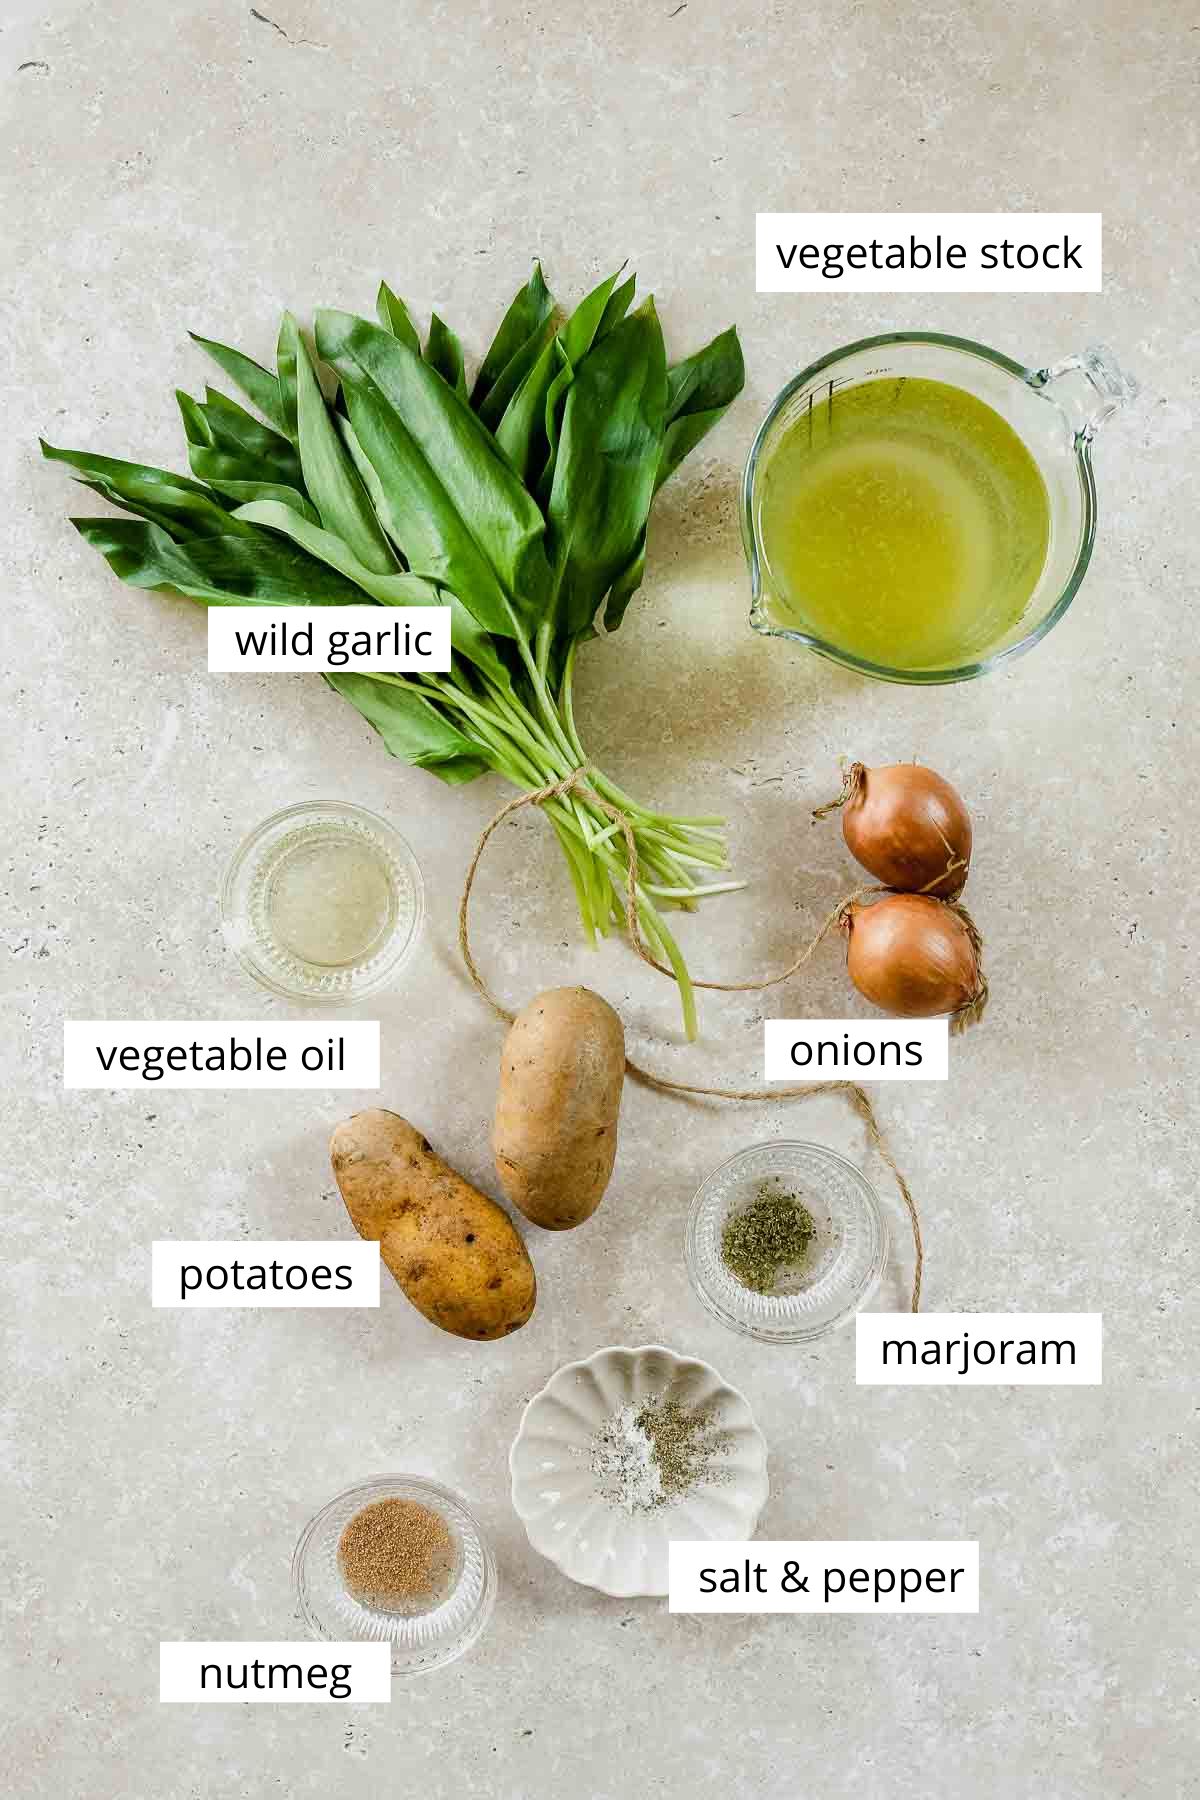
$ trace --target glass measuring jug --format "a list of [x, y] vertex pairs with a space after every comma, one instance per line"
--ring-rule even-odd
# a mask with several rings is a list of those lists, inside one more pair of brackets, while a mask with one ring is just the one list
[[[941, 684], [974, 678], [1031, 648], [1062, 617], [1081, 584], [1090, 559], [1096, 528], [1096, 494], [1090, 449], [1097, 430], [1138, 389], [1105, 349], [1094, 348], [1034, 370], [971, 340], [930, 333], [894, 333], [861, 340], [816, 361], [786, 385], [769, 410], [750, 450], [743, 481], [742, 527], [752, 586], [751, 626], [765, 636], [791, 639], [845, 665], [880, 679], [916, 684]], [[770, 498], [769, 475], [782, 446], [811, 443], [839, 446], [839, 430], [848, 441], [855, 405], [848, 397], [857, 388], [859, 402], [877, 392], [903, 406], [906, 386], [909, 400], [920, 392], [956, 396], [959, 411], [991, 417], [996, 430], [1015, 440], [1012, 453], [1030, 464], [1030, 477], [1044, 486], [1045, 528], [1038, 545], [1040, 568], [1029, 570], [1029, 592], [1016, 615], [997, 619], [993, 636], [985, 625], [982, 638], [942, 646], [929, 659], [866, 654], [842, 633], [806, 614], [804, 594], [772, 564], [770, 530], [764, 530], [764, 509]]]

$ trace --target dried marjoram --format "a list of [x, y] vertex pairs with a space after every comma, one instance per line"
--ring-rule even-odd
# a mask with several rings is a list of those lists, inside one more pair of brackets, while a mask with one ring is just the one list
[[765, 1185], [747, 1209], [727, 1219], [722, 1232], [721, 1255], [726, 1268], [744, 1286], [762, 1294], [772, 1293], [783, 1271], [805, 1260], [816, 1229], [813, 1217], [796, 1196]]

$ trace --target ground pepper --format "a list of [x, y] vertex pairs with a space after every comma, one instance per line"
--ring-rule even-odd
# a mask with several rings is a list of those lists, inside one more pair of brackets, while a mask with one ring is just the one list
[[646, 1513], [677, 1502], [698, 1486], [727, 1483], [731, 1473], [714, 1459], [729, 1452], [729, 1432], [712, 1418], [707, 1408], [691, 1413], [675, 1398], [651, 1396], [639, 1403], [626, 1401], [596, 1430], [588, 1450], [599, 1497], [629, 1513]]

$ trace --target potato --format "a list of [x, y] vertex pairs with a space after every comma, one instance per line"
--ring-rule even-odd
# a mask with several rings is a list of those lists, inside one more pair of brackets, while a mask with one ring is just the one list
[[333, 1170], [350, 1218], [361, 1237], [380, 1242], [381, 1256], [405, 1295], [432, 1323], [453, 1334], [473, 1339], [498, 1339], [517, 1329], [531, 1317], [536, 1299], [536, 1276], [519, 1232], [501, 1206], [469, 1184], [435, 1154], [427, 1140], [402, 1117], [380, 1108], [356, 1114], [335, 1129], [330, 1144]]
[[620, 1019], [606, 1001], [584, 987], [548, 989], [528, 1004], [513, 1023], [504, 1042], [492, 1144], [497, 1172], [507, 1197], [528, 1219], [547, 1229], [571, 1229], [594, 1213], [608, 1185], [616, 1156], [618, 1116], [625, 1068], [624, 1032]]

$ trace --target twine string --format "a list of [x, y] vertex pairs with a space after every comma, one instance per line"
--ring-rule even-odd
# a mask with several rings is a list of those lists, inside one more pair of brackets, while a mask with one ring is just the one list
[[[587, 786], [587, 765], [582, 765], [558, 781], [513, 797], [498, 810], [480, 835], [466, 873], [458, 910], [458, 944], [467, 973], [477, 992], [499, 1018], [510, 1025], [516, 1016], [492, 991], [479, 968], [469, 936], [469, 908], [474, 884], [485, 848], [500, 825], [517, 812], [575, 792], [619, 826], [626, 848], [627, 870], [624, 900], [626, 924], [632, 945], [642, 961], [674, 980], [674, 972], [655, 957], [644, 939], [638, 914], [639, 859], [633, 827], [630, 818]], [[910, 1311], [919, 1311], [924, 1265], [924, 1246], [917, 1207], [908, 1183], [885, 1140], [870, 1097], [860, 1084], [843, 1080], [761, 1089], [736, 1089], [705, 1086], [673, 1080], [626, 1058], [625, 1073], [642, 1085], [665, 1094], [734, 1102], [806, 1099], [837, 1092], [845, 1096], [862, 1121], [869, 1144], [890, 1171], [908, 1214], [915, 1248]], [[833, 927], [844, 917], [846, 909], [865, 893], [887, 889], [859, 889], [830, 913], [813, 939], [783, 972], [763, 980], [737, 983], [694, 981], [693, 986], [724, 991], [759, 991], [786, 980], [804, 966]]]

